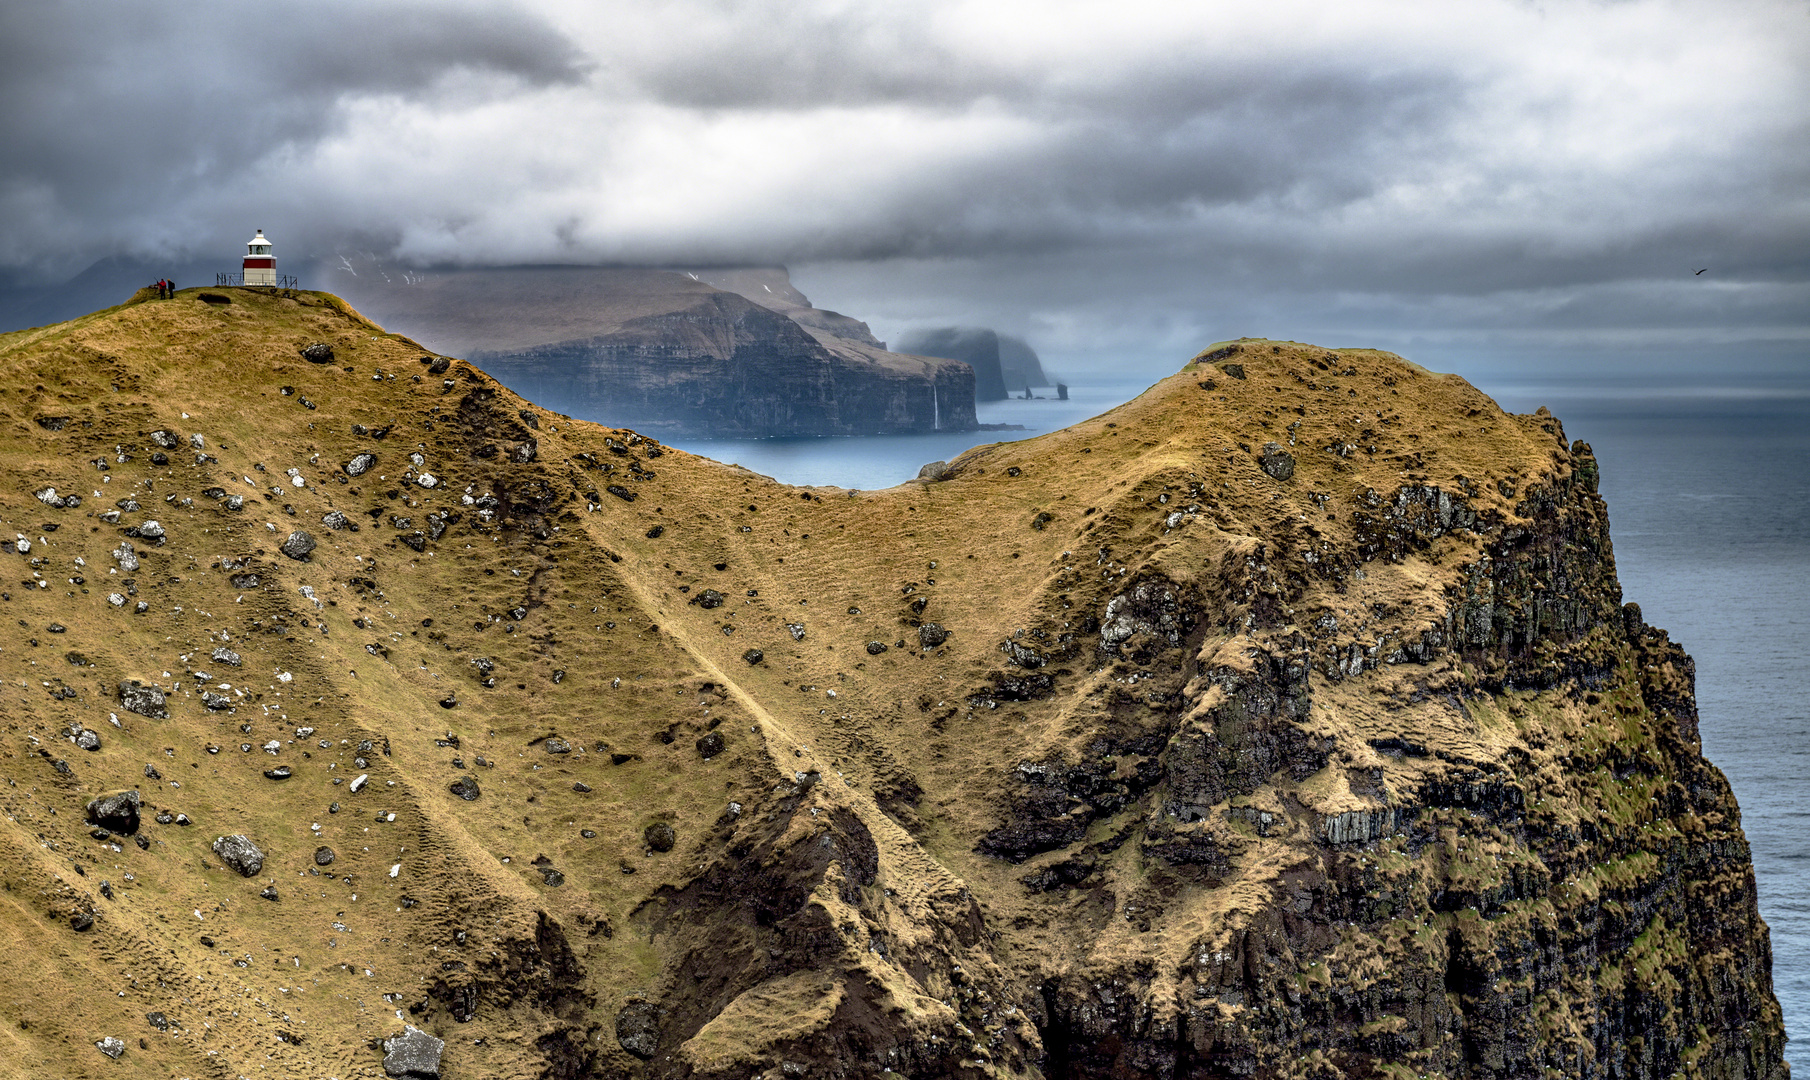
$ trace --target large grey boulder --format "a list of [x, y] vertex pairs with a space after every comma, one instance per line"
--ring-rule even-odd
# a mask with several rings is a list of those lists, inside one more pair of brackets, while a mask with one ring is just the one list
[[652, 1057], [658, 1048], [660, 1009], [655, 1003], [643, 1000], [629, 1001], [619, 1012], [616, 1021], [616, 1032], [619, 1044], [629, 1053], [644, 1060]]
[[262, 870], [265, 854], [244, 834], [217, 837], [212, 846], [212, 850], [228, 866], [244, 877], [253, 877]]
[[86, 816], [89, 823], [117, 834], [130, 835], [137, 832], [140, 824], [141, 797], [137, 790], [127, 790], [103, 795], [89, 802], [86, 807]]
[[1268, 442], [1263, 446], [1259, 456], [1259, 463], [1264, 472], [1277, 481], [1286, 481], [1293, 476], [1296, 463], [1294, 457], [1275, 442]]
[[291, 533], [280, 546], [281, 552], [287, 557], [297, 560], [305, 560], [316, 547], [316, 543], [310, 534], [302, 530], [296, 530]]
[[164, 691], [154, 685], [146, 686], [135, 680], [118, 684], [119, 699], [121, 707], [131, 712], [147, 717], [159, 719], [167, 719], [169, 715], [166, 706], [166, 696]]
[[376, 455], [367, 452], [355, 455], [344, 467], [344, 471], [351, 477], [358, 477], [369, 471], [376, 463]]
[[388, 1076], [400, 1080], [439, 1080], [441, 1058], [445, 1042], [411, 1025], [405, 1025], [405, 1033], [383, 1039], [384, 1054], [383, 1067]]

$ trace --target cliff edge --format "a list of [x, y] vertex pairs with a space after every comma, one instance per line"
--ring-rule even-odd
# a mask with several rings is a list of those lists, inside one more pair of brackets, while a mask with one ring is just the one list
[[1066, 430], [965, 453], [942, 479], [875, 492], [795, 487], [536, 407], [477, 368], [386, 332], [328, 295], [206, 289], [0, 337], [0, 519], [14, 569], [0, 599], [0, 881], [0, 1046], [19, 1071], [39, 1075], [661, 1077], [1786, 1077], [1769, 950], [1735, 798], [1698, 746], [1690, 658], [1621, 599], [1595, 458], [1549, 415], [1508, 416], [1470, 385], [1374, 351], [1248, 340], [1215, 347], [1129, 404]]

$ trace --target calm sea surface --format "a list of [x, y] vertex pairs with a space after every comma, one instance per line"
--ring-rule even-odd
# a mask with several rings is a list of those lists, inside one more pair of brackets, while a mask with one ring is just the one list
[[[1589, 441], [1598, 456], [1624, 598], [1641, 604], [1647, 622], [1665, 628], [1696, 658], [1704, 751], [1732, 782], [1753, 850], [1762, 913], [1772, 929], [1775, 984], [1792, 1037], [1786, 1056], [1798, 1071], [1810, 1070], [1810, 690], [1810, 396], [1802, 387], [1663, 387], [1597, 384], [1495, 385], [1476, 380], [1508, 409], [1524, 413], [1546, 404], [1564, 423], [1568, 436]], [[1030, 437], [1098, 414], [1140, 393], [1143, 385], [1071, 387], [1071, 401], [1005, 401], [980, 407], [981, 422], [1023, 424], [1028, 431], [853, 439], [678, 441], [683, 449], [744, 466], [789, 483], [873, 489], [905, 482], [929, 461], [946, 460], [979, 443]]]

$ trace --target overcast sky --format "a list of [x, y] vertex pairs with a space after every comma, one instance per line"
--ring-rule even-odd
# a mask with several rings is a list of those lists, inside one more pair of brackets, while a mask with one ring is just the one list
[[1070, 371], [1168, 369], [1209, 340], [1244, 334], [1395, 348], [1436, 366], [1630, 364], [1723, 351], [1741, 365], [1803, 371], [1810, 348], [1810, 4], [1805, 0], [1141, 3], [812, 2], [428, 3], [370, 0], [258, 5], [193, 1], [180, 4], [16, 3], [0, 7], [0, 270], [43, 280], [115, 253], [231, 257], [258, 226], [291, 258], [358, 249], [413, 264], [780, 262], [814, 301], [868, 320], [883, 338], [929, 322], [978, 323], [1021, 334]]

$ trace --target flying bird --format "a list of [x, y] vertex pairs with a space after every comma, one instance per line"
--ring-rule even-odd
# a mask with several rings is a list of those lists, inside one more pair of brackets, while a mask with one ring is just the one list
[[1699, 270], [1695, 272], [1694, 276], [1700, 276], [1702, 273], [1706, 272], [1708, 268], [1704, 268]]

